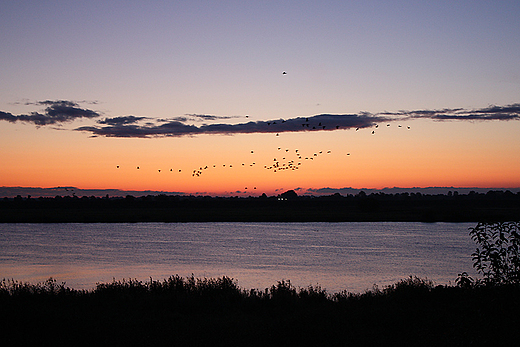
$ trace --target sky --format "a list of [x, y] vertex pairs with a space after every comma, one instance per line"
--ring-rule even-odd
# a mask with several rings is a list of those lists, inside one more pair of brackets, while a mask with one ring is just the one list
[[321, 189], [407, 187], [520, 187], [520, 44], [520, 1], [285, 1], [20, 1], [0, 2], [0, 187], [77, 187], [83, 189], [147, 190], [210, 195], [272, 195], [291, 189], [304, 193]]

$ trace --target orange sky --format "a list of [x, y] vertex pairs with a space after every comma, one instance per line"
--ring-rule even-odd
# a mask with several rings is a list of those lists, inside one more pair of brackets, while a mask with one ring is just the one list
[[[125, 138], [90, 138], [82, 133], [41, 128], [17, 124], [1, 128], [0, 185], [34, 187], [72, 186], [84, 189], [152, 190], [198, 194], [223, 195], [259, 195], [264, 192], [269, 195], [296, 188], [344, 188], [424, 187], [439, 186], [472, 187], [520, 187], [520, 163], [518, 159], [520, 123], [515, 121], [461, 122], [437, 122], [426, 120], [406, 121], [400, 129], [398, 123], [384, 124], [377, 128], [300, 133], [224, 135], [201, 135], [193, 137], [137, 139]], [[271, 167], [275, 158], [281, 167], [297, 166], [299, 170], [270, 170], [263, 167]], [[200, 176], [193, 176], [193, 170], [201, 170]]]

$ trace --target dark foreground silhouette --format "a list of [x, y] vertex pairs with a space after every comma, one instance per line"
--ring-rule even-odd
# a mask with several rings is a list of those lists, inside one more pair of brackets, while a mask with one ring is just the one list
[[378, 193], [366, 194], [362, 192], [355, 195], [299, 196], [292, 190], [276, 196], [242, 197], [178, 196], [162, 195], [136, 197], [129, 195], [124, 198], [60, 196], [53, 198], [41, 198], [21, 197], [0, 199], [0, 222], [163, 222], [331, 222], [376, 221], [465, 222], [515, 220], [520, 217], [520, 194], [509, 191], [490, 191], [486, 194], [473, 192], [466, 194], [453, 193], [433, 195], [417, 193], [400, 193], [392, 194]]
[[439, 346], [501, 345], [519, 338], [520, 287], [516, 285], [473, 285], [463, 274], [453, 286], [436, 286], [429, 280], [412, 277], [382, 289], [375, 288], [364, 293], [356, 294], [345, 292], [330, 294], [318, 287], [294, 288], [289, 281], [282, 281], [264, 290], [245, 290], [238, 287], [235, 281], [227, 277], [212, 279], [183, 278], [176, 275], [161, 281], [150, 280], [145, 282], [130, 280], [99, 284], [91, 291], [74, 290], [51, 279], [35, 285], [5, 279], [0, 286], [0, 324], [2, 345], [142, 345], [153, 346], [158, 344], [186, 346], [303, 346], [396, 345]]

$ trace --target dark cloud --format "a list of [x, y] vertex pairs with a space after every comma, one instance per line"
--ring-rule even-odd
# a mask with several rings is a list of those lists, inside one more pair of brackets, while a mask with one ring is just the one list
[[2, 111], [0, 111], [0, 120], [2, 120], [10, 122], [15, 122], [17, 121], [17, 117], [10, 113]]
[[80, 108], [78, 104], [72, 101], [60, 100], [54, 101], [46, 100], [44, 101], [40, 101], [33, 103], [25, 103], [28, 104], [32, 104], [36, 105], [47, 106], [42, 112], [32, 112], [28, 114], [15, 115], [6, 112], [0, 111], [0, 120], [5, 120], [11, 122], [21, 122], [32, 123], [39, 126], [59, 124], [72, 121], [81, 118], [95, 118], [100, 116], [100, 114], [94, 111], [88, 109]]
[[173, 121], [160, 125], [148, 124], [143, 125], [129, 124], [121, 124], [99, 127], [101, 126], [86, 126], [75, 129], [79, 131], [89, 132], [96, 136], [117, 137], [133, 137], [137, 138], [156, 137], [167, 137], [165, 136], [179, 137], [185, 135], [197, 134], [197, 127], [193, 125], [187, 125], [183, 123], [175, 121]]
[[[97, 125], [80, 127], [74, 130], [90, 133], [94, 136], [147, 138], [148, 137], [170, 137], [193, 136], [204, 134], [235, 134], [328, 131], [340, 129], [361, 128], [371, 127], [378, 123], [416, 119], [430, 119], [438, 121], [457, 120], [461, 121], [516, 120], [520, 119], [520, 103], [503, 106], [497, 106], [493, 105], [485, 108], [471, 110], [459, 108], [450, 108], [435, 110], [420, 110], [376, 113], [360, 112], [356, 114], [321, 114], [308, 117], [298, 117], [287, 119], [279, 119], [264, 121], [252, 121], [244, 123], [233, 124], [215, 121], [242, 117], [228, 116], [220, 116], [204, 114], [187, 114], [183, 116], [167, 119], [154, 119], [145, 117], [123, 116], [103, 119], [98, 121]], [[62, 100], [46, 100], [34, 102], [27, 102], [26, 104], [45, 106], [44, 111], [27, 114], [15, 115], [8, 112], [0, 111], [0, 120], [11, 122], [28, 122], [39, 126], [65, 123], [81, 118], [94, 118], [102, 116], [98, 112], [84, 108], [80, 108], [77, 102]], [[198, 125], [188, 124], [201, 121], [211, 121], [214, 123]], [[142, 120], [147, 120], [143, 125]]]
[[189, 120], [190, 119], [184, 116], [179, 116], [177, 117], [170, 118], [164, 119], [158, 119], [157, 121], [162, 123], [167, 122], [175, 121], [180, 122], [188, 122]]
[[208, 124], [199, 126], [188, 124], [175, 120], [169, 121], [162, 124], [148, 124], [144, 125], [130, 124], [118, 124], [106, 126], [86, 126], [75, 129], [81, 131], [90, 132], [94, 135], [112, 137], [164, 137], [169, 136], [174, 137], [187, 136], [191, 136], [203, 134], [235, 134], [268, 133], [299, 132], [308, 131], [331, 130], [350, 128], [363, 128], [372, 126], [378, 122], [386, 120], [387, 118], [364, 113], [362, 114], [351, 114], [343, 115], [323, 114], [310, 117], [299, 117], [286, 120], [282, 119], [267, 121], [260, 121], [235, 124]]
[[74, 107], [79, 105], [75, 102], [68, 100], [44, 100], [42, 101], [31, 102], [29, 101], [24, 104], [27, 105], [33, 105], [52, 106], [63, 106]]
[[185, 123], [194, 117], [209, 120], [216, 120], [226, 117], [220, 117], [208, 115], [188, 115], [171, 120], [162, 120], [164, 124], [150, 123], [144, 125], [132, 124], [115, 124], [111, 126], [104, 126], [82, 127], [75, 130], [90, 132], [94, 135], [112, 137], [170, 137], [191, 136], [205, 134], [235, 134], [268, 133], [300, 132], [315, 131], [327, 131], [340, 129], [361, 128], [371, 127], [378, 123], [410, 119], [430, 119], [439, 121], [456, 120], [513, 120], [520, 119], [520, 103], [506, 106], [490, 106], [486, 108], [471, 110], [461, 109], [420, 110], [391, 112], [385, 112], [374, 114], [363, 112], [356, 114], [321, 114], [308, 117], [299, 117], [288, 119], [280, 119], [265, 121], [253, 121], [245, 123], [233, 124], [220, 123], [212, 124], [206, 124], [198, 126]]
[[482, 109], [468, 110], [460, 108], [452, 109], [430, 110], [401, 111], [394, 113], [381, 113], [380, 115], [399, 117], [403, 117], [415, 119], [423, 118], [441, 121], [452, 120], [516, 120], [520, 119], [520, 104], [515, 104], [504, 106], [497, 106], [493, 105]]
[[146, 119], [146, 117], [125, 116], [120, 117], [106, 118], [97, 122], [99, 124], [103, 124], [115, 126], [118, 125], [123, 125], [132, 124], [136, 123], [141, 120]]
[[169, 118], [165, 118], [157, 119], [157, 122], [165, 123], [174, 121], [176, 122], [180, 122], [184, 123], [189, 122], [193, 122], [214, 121], [227, 119], [242, 118], [237, 116], [219, 116], [215, 115], [197, 114], [184, 114], [186, 115]]
[[22, 104], [23, 105], [42, 105], [44, 106], [49, 105], [60, 104], [72, 106], [76, 106], [81, 103], [82, 104], [99, 104], [99, 102], [95, 100], [94, 101], [88, 100], [75, 101], [65, 100], [51, 100], [35, 101], [31, 101], [27, 100], [25, 101], [12, 103], [18, 105]]

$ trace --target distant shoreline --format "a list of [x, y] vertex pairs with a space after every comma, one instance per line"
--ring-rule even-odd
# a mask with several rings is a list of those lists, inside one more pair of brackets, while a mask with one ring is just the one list
[[[19, 196], [26, 197], [30, 196], [33, 198], [44, 197], [53, 198], [57, 196], [65, 197], [70, 196], [107, 197], [125, 197], [129, 195], [137, 197], [158, 195], [179, 196], [189, 197], [191, 194], [183, 192], [146, 190], [139, 191], [115, 189], [84, 189], [72, 186], [40, 187], [0, 186], [0, 198], [13, 198]], [[491, 187], [487, 188], [479, 187], [387, 187], [379, 189], [377, 188], [358, 188], [346, 187], [336, 188], [330, 187], [303, 189], [304, 188], [296, 188], [292, 189], [300, 196], [312, 197], [330, 196], [328, 195], [339, 194], [343, 196], [356, 195], [362, 192], [368, 195], [373, 194], [401, 194], [406, 193], [411, 194], [446, 195], [450, 193], [457, 194], [486, 193], [490, 191], [510, 191], [515, 194], [520, 193], [520, 187], [511, 188], [501, 187]], [[200, 196], [223, 197], [249, 197], [249, 195], [256, 197], [262, 195], [261, 191], [248, 192], [244, 191], [238, 192], [230, 192], [221, 196], [213, 194], [202, 193], [194, 194]]]
[[0, 199], [0, 223], [59, 223], [78, 222], [82, 223], [103, 222], [113, 223], [136, 222], [377, 222], [389, 221], [408, 222], [466, 222], [520, 220], [520, 194], [509, 191], [490, 191], [483, 193], [433, 195], [417, 193], [398, 193], [394, 194], [376, 193], [368, 194], [361, 192], [356, 195], [299, 196], [292, 190], [271, 198], [266, 196], [245, 198], [233, 197], [228, 198], [201, 196], [151, 195], [136, 197], [129, 195], [123, 198], [119, 197], [57, 196], [53, 198], [41, 198], [21, 197]]

